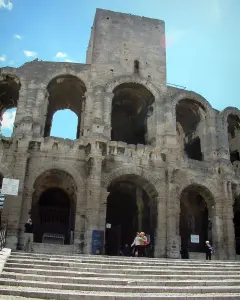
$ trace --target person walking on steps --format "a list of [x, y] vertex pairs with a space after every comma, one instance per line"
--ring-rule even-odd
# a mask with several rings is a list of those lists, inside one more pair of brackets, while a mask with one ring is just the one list
[[33, 253], [33, 232], [34, 228], [33, 226], [32, 221], [30, 218], [25, 225], [25, 229], [24, 246], [24, 250], [28, 252], [28, 251], [32, 251]]
[[212, 248], [208, 240], [207, 242], [206, 240], [205, 244], [206, 256], [206, 260], [211, 260], [212, 250]]
[[139, 233], [137, 232], [133, 242], [131, 246], [132, 250], [133, 248], [132, 252], [132, 256], [138, 256], [139, 252], [139, 247], [140, 243], [139, 238]]

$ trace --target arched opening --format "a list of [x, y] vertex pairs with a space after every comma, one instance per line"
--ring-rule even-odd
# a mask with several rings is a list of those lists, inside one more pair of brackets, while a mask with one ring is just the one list
[[235, 197], [234, 208], [233, 206], [234, 214], [234, 220], [233, 218], [235, 232], [236, 250], [236, 254], [239, 255], [240, 255], [240, 195], [239, 195]]
[[[84, 84], [81, 80], [76, 77], [69, 75], [60, 76], [52, 80], [49, 84], [47, 89], [49, 94], [48, 102], [48, 106], [46, 110], [46, 121], [45, 125], [44, 136], [46, 137], [50, 135], [53, 119], [54, 113], [60, 110], [70, 110], [76, 114], [78, 119], [76, 138], [78, 139], [80, 136], [81, 127], [83, 119], [82, 115], [83, 101], [85, 96], [86, 88]], [[67, 118], [67, 114], [66, 116], [63, 118]]]
[[[47, 243], [57, 243], [62, 241], [66, 244], [72, 243], [75, 226], [76, 198], [76, 186], [72, 177], [67, 173], [61, 170], [48, 170], [38, 177], [34, 185], [34, 191], [31, 214], [35, 228], [34, 242], [42, 242], [45, 236], [49, 236], [47, 239]], [[57, 239], [57, 234], [62, 238], [61, 240]]]
[[[0, 193], [0, 230], [2, 227], [2, 212], [4, 204], [5, 198], [5, 196], [4, 195]], [[0, 172], [0, 192], [2, 188], [2, 184], [3, 178], [4, 178], [2, 174]]]
[[[206, 240], [212, 240], [212, 236], [211, 232], [212, 226], [212, 212], [213, 200], [210, 195], [210, 192], [206, 188], [195, 185], [191, 185], [184, 189], [180, 197], [180, 227], [181, 245], [181, 249], [182, 253], [197, 252], [205, 252], [205, 244]], [[199, 241], [196, 240], [199, 239]]]
[[106, 228], [106, 246], [105, 251], [107, 255], [119, 255], [121, 247], [127, 244], [130, 246], [137, 233], [143, 231], [148, 235], [148, 239], [151, 243], [151, 247], [149, 250], [149, 255], [153, 255], [154, 239], [156, 224], [156, 204], [154, 200], [150, 198], [146, 192], [136, 181], [137, 177], [128, 175], [130, 176], [124, 176], [112, 182], [108, 189], [110, 193], [107, 200], [106, 224], [110, 224], [110, 228]]
[[11, 75], [7, 75], [3, 74], [2, 76], [1, 74], [0, 87], [0, 117], [1, 131], [1, 135], [9, 137], [12, 135], [16, 112], [17, 106], [18, 105], [19, 93], [21, 86], [19, 80], [15, 77]]
[[[203, 159], [203, 155], [201, 147], [202, 139], [204, 132], [204, 121], [206, 114], [204, 107], [192, 100], [188, 99], [183, 99], [178, 102], [176, 106], [176, 110], [177, 134], [181, 135], [178, 139], [182, 141], [183, 145], [180, 146], [183, 148], [185, 154], [188, 158], [200, 161], [204, 160]], [[181, 127], [181, 130], [178, 128]]]
[[143, 86], [139, 84], [133, 83], [125, 83], [120, 85], [114, 89], [114, 97], [112, 103], [111, 126], [112, 126], [111, 139], [115, 141], [119, 141], [124, 142], [128, 144], [146, 144], [147, 138], [147, 116], [148, 110], [154, 101], [154, 97], [150, 91]]
[[66, 109], [64, 110], [60, 110], [56, 112], [53, 116], [51, 131], [51, 136], [74, 140], [76, 138], [78, 129], [78, 118], [76, 114], [70, 110]]
[[234, 164], [236, 162], [240, 162], [240, 117], [232, 114], [230, 114], [227, 119], [228, 127], [228, 135], [229, 147], [230, 161]]

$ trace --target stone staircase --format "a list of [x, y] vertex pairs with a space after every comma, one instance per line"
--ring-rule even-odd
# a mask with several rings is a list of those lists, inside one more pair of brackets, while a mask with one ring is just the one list
[[17, 252], [12, 252], [6, 263], [0, 278], [0, 299], [60, 299], [64, 300], [81, 299], [89, 300], [106, 299], [112, 300], [129, 299], [141, 300], [148, 299], [205, 299], [209, 300], [218, 299], [240, 299], [240, 262], [216, 261], [209, 262], [192, 260], [178, 260], [134, 258], [81, 255], [77, 256], [57, 255]]

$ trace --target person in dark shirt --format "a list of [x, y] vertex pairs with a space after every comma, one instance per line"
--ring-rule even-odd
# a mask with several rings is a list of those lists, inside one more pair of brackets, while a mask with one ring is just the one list
[[209, 242], [210, 241], [206, 241], [205, 245], [206, 255], [206, 260], [211, 260], [212, 248]]
[[26, 251], [33, 251], [33, 232], [34, 228], [32, 222], [32, 221], [30, 218], [27, 223], [25, 225], [25, 232], [24, 249]]

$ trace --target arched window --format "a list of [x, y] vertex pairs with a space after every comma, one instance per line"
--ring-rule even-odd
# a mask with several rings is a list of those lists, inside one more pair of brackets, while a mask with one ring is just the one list
[[1, 135], [6, 136], [11, 136], [13, 131], [14, 124], [16, 112], [16, 110], [18, 103], [19, 96], [20, 84], [17, 78], [11, 75], [5, 75], [5, 74], [1, 76], [0, 85], [0, 113], [1, 131]]
[[111, 122], [112, 128], [111, 139], [115, 141], [120, 141], [125, 142], [129, 144], [146, 144], [147, 124], [147, 116], [148, 110], [154, 101], [154, 97], [148, 89], [143, 86], [139, 84], [133, 83], [125, 83], [115, 88], [114, 93], [114, 97], [112, 103], [112, 109]]
[[[201, 140], [203, 136], [203, 132], [204, 118], [206, 114], [205, 109], [200, 105], [194, 101], [189, 99], [182, 99], [177, 103], [176, 108], [176, 122], [181, 125], [185, 154], [191, 159], [202, 161], [203, 157], [201, 146]], [[179, 132], [178, 127], [176, 132]]]
[[227, 119], [228, 127], [228, 137], [229, 147], [230, 159], [232, 163], [237, 162], [235, 161], [240, 161], [240, 117], [232, 114], [230, 114]]
[[64, 109], [66, 110], [60, 110], [56, 112], [53, 116], [52, 122], [51, 133], [50, 135], [56, 137], [72, 139], [76, 139], [78, 130], [78, 117], [75, 113], [68, 109]]
[[[81, 80], [74, 76], [68, 75], [60, 76], [54, 79], [49, 83], [48, 88], [49, 96], [48, 101], [48, 105], [46, 115], [46, 121], [45, 125], [44, 136], [46, 137], [50, 135], [53, 119], [53, 115], [60, 110], [70, 110], [75, 113], [78, 119], [77, 131], [76, 138], [80, 138], [81, 122], [81, 116], [84, 96], [86, 91], [86, 87]], [[73, 120], [72, 117], [66, 121], [72, 124]], [[73, 133], [69, 133], [69, 135], [73, 136]]]

